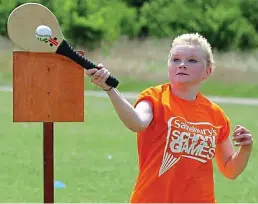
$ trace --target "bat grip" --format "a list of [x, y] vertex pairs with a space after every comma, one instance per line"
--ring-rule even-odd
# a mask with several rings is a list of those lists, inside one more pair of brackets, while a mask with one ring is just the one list
[[[65, 56], [69, 58], [86, 69], [98, 68], [97, 65], [90, 61], [86, 58], [78, 53], [70, 46], [66, 40], [63, 40], [59, 47], [58, 48], [56, 52], [58, 54]], [[110, 86], [114, 87], [115, 88], [118, 86], [119, 82], [115, 77], [110, 75], [108, 79], [107, 79], [105, 83]]]

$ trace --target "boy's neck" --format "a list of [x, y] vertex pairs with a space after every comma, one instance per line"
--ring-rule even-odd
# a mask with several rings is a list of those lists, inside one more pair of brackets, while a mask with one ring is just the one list
[[172, 85], [171, 83], [171, 90], [174, 94], [180, 98], [182, 98], [182, 99], [191, 101], [196, 99], [197, 96], [199, 91], [200, 85], [190, 86], [184, 85], [186, 86], [182, 85]]

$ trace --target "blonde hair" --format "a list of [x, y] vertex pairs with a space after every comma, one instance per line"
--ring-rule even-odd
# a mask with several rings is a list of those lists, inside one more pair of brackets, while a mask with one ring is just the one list
[[197, 45], [201, 47], [204, 52], [206, 56], [207, 65], [210, 66], [211, 66], [212, 71], [214, 70], [215, 66], [211, 45], [209, 43], [206, 38], [197, 33], [186, 33], [188, 34], [183, 34], [178, 36], [173, 40], [169, 55], [169, 60], [170, 60], [172, 53], [172, 49], [177, 45], [186, 45], [184, 44], [191, 45]]

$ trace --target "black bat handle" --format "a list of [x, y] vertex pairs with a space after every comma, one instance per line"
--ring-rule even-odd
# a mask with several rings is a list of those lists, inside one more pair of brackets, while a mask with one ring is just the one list
[[[56, 52], [58, 54], [65, 56], [69, 58], [86, 69], [98, 68], [97, 65], [90, 61], [86, 58], [78, 53], [70, 46], [66, 40], [63, 40], [59, 47], [58, 48]], [[119, 82], [115, 77], [110, 75], [108, 79], [107, 79], [105, 83], [110, 86], [114, 87], [115, 88], [118, 86]]]

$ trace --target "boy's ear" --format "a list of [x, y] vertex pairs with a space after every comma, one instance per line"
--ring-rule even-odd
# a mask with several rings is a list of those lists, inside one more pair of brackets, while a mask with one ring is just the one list
[[205, 80], [206, 79], [211, 75], [212, 71], [212, 67], [210, 66], [209, 68], [208, 66], [205, 72], [205, 74], [203, 78]]

